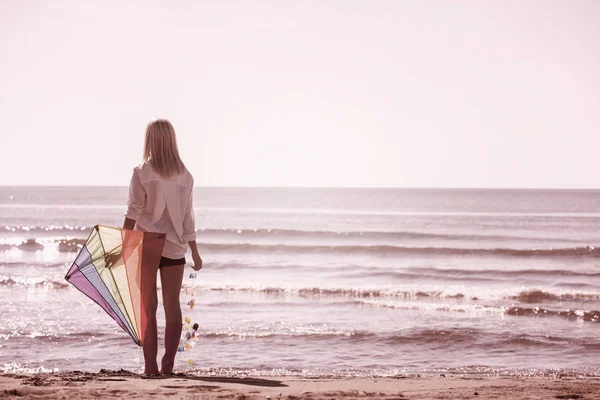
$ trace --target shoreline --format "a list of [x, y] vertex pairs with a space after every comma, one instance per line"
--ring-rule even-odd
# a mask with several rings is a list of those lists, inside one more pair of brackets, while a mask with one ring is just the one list
[[126, 370], [114, 371], [102, 370], [96, 373], [76, 371], [32, 374], [6, 373], [0, 374], [0, 399], [13, 397], [38, 399], [63, 398], [77, 398], [86, 399], [110, 397], [114, 399], [146, 398], [150, 397], [159, 398], [166, 397], [185, 398], [254, 400], [259, 399], [356, 399], [360, 398], [379, 399], [451, 399], [455, 398], [466, 399], [500, 398], [521, 399], [533, 398], [584, 399], [600, 399], [600, 377], [576, 377], [572, 376], [558, 377], [513, 377], [442, 374], [436, 375], [412, 375], [389, 378], [310, 378], [294, 376], [270, 377], [238, 377], [207, 375], [187, 375], [182, 373], [166, 377], [150, 378]]

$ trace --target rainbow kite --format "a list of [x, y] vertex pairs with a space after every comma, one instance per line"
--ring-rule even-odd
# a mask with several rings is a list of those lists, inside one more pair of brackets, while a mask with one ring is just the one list
[[126, 230], [100, 225], [96, 225], [64, 278], [100, 306], [116, 321], [119, 326], [129, 334], [135, 343], [141, 346], [144, 340], [147, 318], [144, 293], [151, 290], [156, 291], [156, 276], [166, 236], [162, 233], [155, 233]]

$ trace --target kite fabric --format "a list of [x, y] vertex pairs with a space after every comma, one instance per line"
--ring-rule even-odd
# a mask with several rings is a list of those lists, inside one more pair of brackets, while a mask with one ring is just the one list
[[154, 233], [120, 229], [108, 226], [96, 225], [64, 278], [106, 311], [124, 331], [128, 333], [137, 345], [142, 346], [147, 322], [145, 300], [151, 297], [144, 294], [156, 288], [156, 276], [166, 236], [164, 233]]

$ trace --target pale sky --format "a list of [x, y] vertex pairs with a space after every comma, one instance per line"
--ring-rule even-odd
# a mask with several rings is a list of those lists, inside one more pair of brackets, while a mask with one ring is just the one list
[[422, 0], [216, 1], [38, 1], [0, 0], [0, 185], [128, 185], [133, 167], [140, 162], [146, 124], [154, 117], [170, 118], [176, 130], [183, 159], [199, 186], [251, 186], [600, 188], [600, 1], [567, 0], [427, 1]]

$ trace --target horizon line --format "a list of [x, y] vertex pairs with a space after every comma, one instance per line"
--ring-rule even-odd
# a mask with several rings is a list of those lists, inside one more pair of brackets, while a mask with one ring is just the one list
[[[194, 188], [218, 189], [354, 189], [377, 190], [488, 190], [492, 191], [509, 190], [538, 191], [551, 190], [556, 191], [560, 190], [565, 191], [600, 191], [600, 187], [593, 188], [589, 187], [516, 187], [444, 187], [423, 186], [421, 187], [377, 186], [234, 186], [222, 185], [224, 186], [200, 185], [195, 185]], [[61, 185], [12, 185], [0, 184], [0, 188], [128, 188], [128, 185], [77, 185], [73, 184]]]

